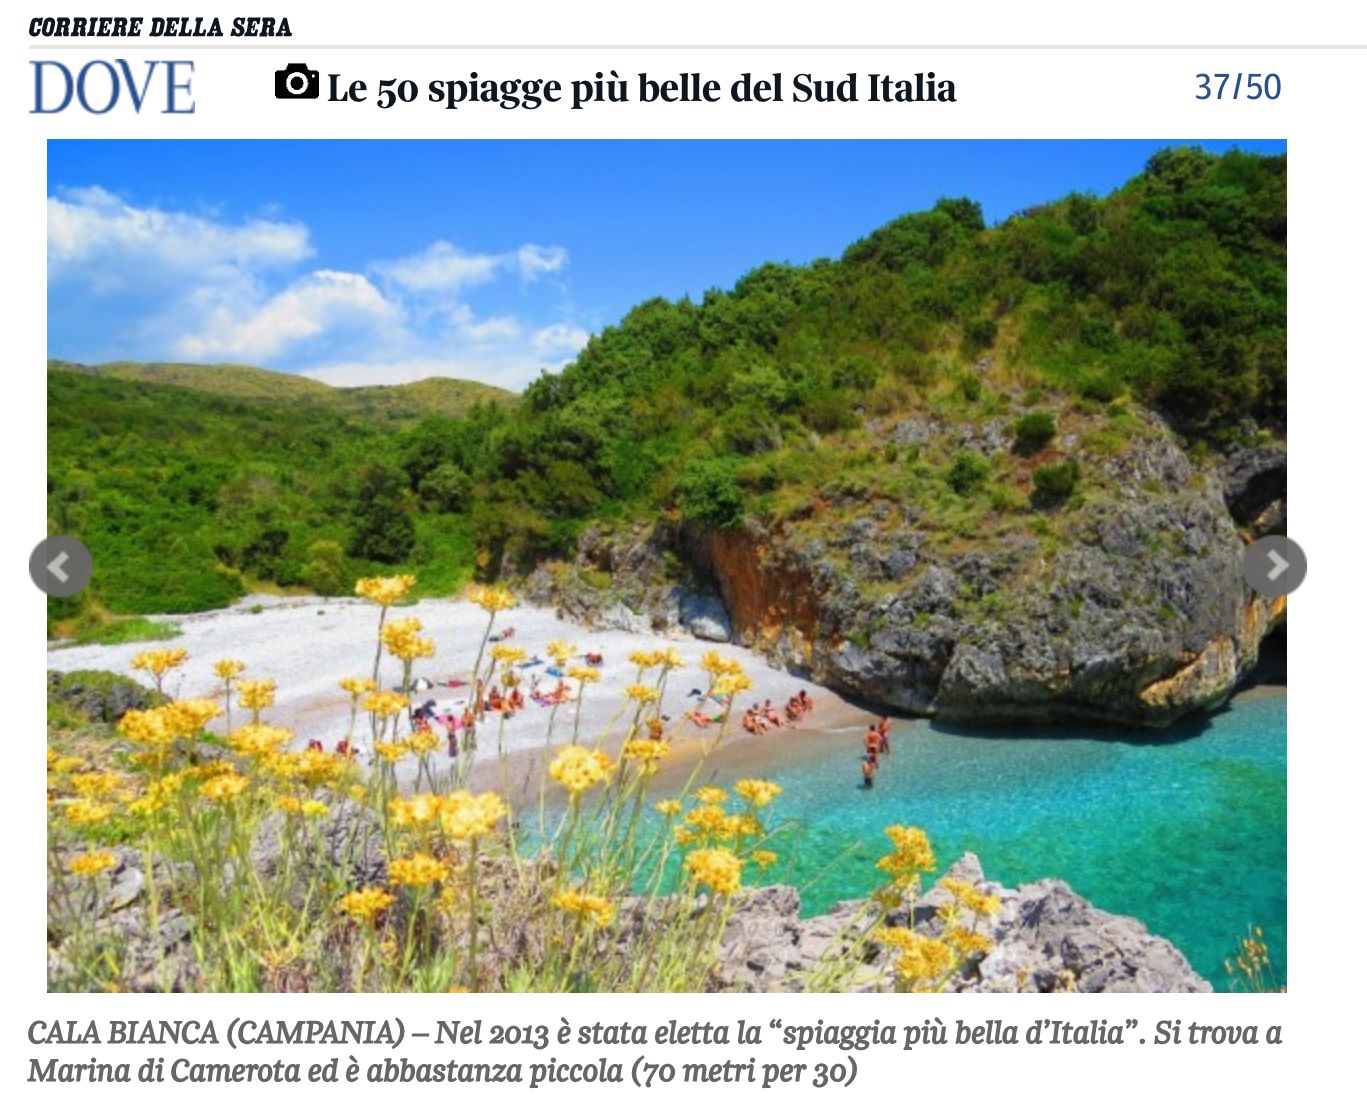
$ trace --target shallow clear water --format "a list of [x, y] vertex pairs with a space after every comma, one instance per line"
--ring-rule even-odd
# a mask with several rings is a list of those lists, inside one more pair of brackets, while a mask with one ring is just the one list
[[[978, 854], [989, 878], [1013, 885], [1046, 877], [1062, 877], [1099, 908], [1136, 917], [1181, 948], [1196, 970], [1221, 989], [1224, 962], [1249, 924], [1259, 924], [1284, 979], [1286, 908], [1286, 693], [1263, 691], [1240, 696], [1225, 711], [1175, 732], [1140, 737], [960, 732], [919, 722], [901, 724], [872, 792], [859, 786], [860, 734], [847, 732], [803, 744], [758, 766], [739, 764], [745, 774], [776, 779], [786, 790], [770, 811], [775, 819], [794, 820], [794, 828], [772, 844], [783, 858], [771, 874], [802, 888], [806, 913], [821, 912], [838, 899], [863, 894], [879, 882], [873, 863], [886, 848], [881, 829], [894, 821], [922, 826], [932, 838], [942, 870], [967, 849]], [[711, 776], [729, 782], [733, 761]]]

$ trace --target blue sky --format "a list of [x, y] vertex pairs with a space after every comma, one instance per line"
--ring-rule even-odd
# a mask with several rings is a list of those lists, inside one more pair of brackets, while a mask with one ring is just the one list
[[[901, 213], [928, 207], [943, 195], [967, 195], [981, 202], [989, 223], [1074, 190], [1108, 192], [1138, 172], [1151, 152], [1177, 140], [1115, 141], [54, 141], [49, 144], [49, 353], [84, 363], [119, 359], [241, 362], [310, 375], [338, 384], [394, 383], [432, 375], [465, 376], [520, 389], [542, 369], [562, 367], [591, 335], [649, 296], [697, 297], [709, 287], [727, 287], [757, 263], [837, 256], [850, 242]], [[1236, 146], [1259, 152], [1284, 152], [1285, 142], [1242, 140]], [[1235, 142], [1199, 141], [1217, 152]]]

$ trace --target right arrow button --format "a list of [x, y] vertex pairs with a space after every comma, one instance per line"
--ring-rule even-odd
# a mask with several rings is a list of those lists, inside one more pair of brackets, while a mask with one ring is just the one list
[[1242, 572], [1247, 583], [1260, 594], [1272, 598], [1289, 594], [1300, 586], [1307, 572], [1306, 553], [1292, 540], [1283, 536], [1267, 536], [1256, 541], [1247, 548], [1242, 561]]

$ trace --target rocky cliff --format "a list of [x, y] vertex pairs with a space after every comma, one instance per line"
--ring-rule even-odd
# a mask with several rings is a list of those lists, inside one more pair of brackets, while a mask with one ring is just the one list
[[[1126, 416], [1123, 440], [1109, 437], [1114, 424], [1086, 414], [1068, 416], [1055, 447], [1013, 463], [1009, 417], [971, 424], [906, 418], [881, 430], [891, 461], [927, 462], [966, 452], [1016, 468], [1024, 491], [1031, 468], [1059, 458], [1078, 464], [1083, 485], [1061, 506], [1025, 505], [1023, 493], [998, 492], [991, 506], [945, 499], [925, 482], [926, 503], [916, 501], [916, 484], [843, 486], [836, 478], [787, 515], [753, 516], [727, 532], [667, 519], [635, 530], [589, 529], [574, 565], [533, 577], [531, 595], [604, 625], [739, 639], [792, 670], [857, 698], [913, 714], [974, 721], [1099, 721], [1156, 727], [1221, 703], [1257, 663], [1261, 641], [1285, 622], [1285, 601], [1262, 599], [1247, 587], [1240, 574], [1241, 552], [1256, 535], [1285, 530], [1285, 451], [1272, 442], [1196, 462], [1159, 417], [1138, 409]], [[888, 465], [890, 475], [913, 467]]]
[[[951, 992], [1208, 992], [1212, 989], [1171, 942], [1150, 934], [1138, 920], [1098, 910], [1060, 880], [1049, 879], [1010, 889], [985, 881], [978, 858], [969, 852], [945, 874], [1000, 897], [1001, 909], [976, 927], [993, 941], [993, 948], [978, 961], [965, 964], [946, 986]], [[845, 902], [823, 916], [799, 919], [800, 896], [789, 886], [775, 886], [750, 892], [741, 902], [724, 932], [720, 950], [721, 980], [727, 988], [763, 991], [801, 990], [814, 973], [844, 964], [854, 991], [884, 991], [894, 988], [891, 952], [862, 936], [873, 918], [862, 902]], [[941, 883], [890, 916], [887, 923], [935, 936], [942, 930], [939, 910], [953, 899]]]

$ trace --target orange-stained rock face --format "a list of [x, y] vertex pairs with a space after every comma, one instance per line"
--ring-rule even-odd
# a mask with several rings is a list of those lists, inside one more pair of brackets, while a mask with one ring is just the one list
[[[809, 578], [787, 566], [772, 550], [742, 529], [734, 532], [710, 532], [704, 543], [708, 564], [716, 576], [735, 630], [743, 643], [764, 650], [770, 649], [786, 636], [790, 645], [796, 642], [810, 656], [812, 642], [818, 630], [817, 602]], [[822, 634], [825, 639], [832, 639], [836, 634]]]

